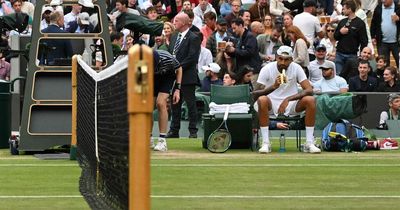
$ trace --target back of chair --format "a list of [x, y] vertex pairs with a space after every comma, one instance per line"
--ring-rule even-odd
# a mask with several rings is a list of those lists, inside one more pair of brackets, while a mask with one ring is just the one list
[[246, 83], [246, 85], [225, 86], [217, 85], [211, 85], [211, 92], [210, 101], [215, 103], [218, 104], [229, 104], [243, 102], [249, 103], [250, 101], [250, 92], [249, 87]]

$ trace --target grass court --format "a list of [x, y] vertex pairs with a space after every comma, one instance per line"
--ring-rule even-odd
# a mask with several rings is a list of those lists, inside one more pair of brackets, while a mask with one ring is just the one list
[[[170, 139], [168, 143], [169, 152], [165, 153], [152, 152], [151, 171], [151, 204], [153, 210], [204, 209], [217, 210], [282, 209], [397, 209], [400, 201], [400, 154], [399, 150], [383, 151], [368, 151], [361, 153], [338, 153], [324, 152], [320, 154], [307, 154], [298, 152], [295, 146], [295, 141], [287, 140], [287, 152], [279, 154], [277, 138], [273, 140], [273, 153], [265, 155], [259, 154], [250, 150], [229, 150], [223, 154], [213, 154], [201, 148], [201, 140], [183, 139]], [[0, 153], [0, 209], [21, 210], [32, 209], [45, 210], [84, 210], [89, 208], [79, 191], [78, 181], [80, 174], [80, 169], [76, 161], [64, 160], [40, 160], [30, 155], [11, 156], [8, 150], [2, 149]]]

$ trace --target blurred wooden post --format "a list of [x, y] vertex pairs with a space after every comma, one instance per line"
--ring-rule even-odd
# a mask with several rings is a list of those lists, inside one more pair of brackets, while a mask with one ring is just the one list
[[129, 210], [150, 210], [150, 138], [152, 115], [154, 105], [153, 96], [153, 53], [151, 48], [145, 45], [135, 45], [128, 51], [128, 76], [127, 80], [128, 96], [129, 130]]
[[72, 124], [71, 129], [72, 127], [71, 135], [71, 139], [70, 156], [70, 160], [76, 160], [77, 140], [77, 91], [77, 66], [78, 68], [77, 59], [77, 55], [72, 56], [72, 79], [71, 77], [72, 83]]

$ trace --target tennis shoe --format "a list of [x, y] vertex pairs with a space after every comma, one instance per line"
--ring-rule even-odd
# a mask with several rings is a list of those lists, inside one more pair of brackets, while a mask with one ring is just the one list
[[271, 153], [271, 145], [268, 143], [264, 143], [260, 149], [259, 148], [259, 153], [265, 154], [270, 153]]
[[154, 149], [155, 147], [154, 139], [156, 138], [152, 137], [150, 139], [150, 149]]
[[159, 138], [157, 145], [154, 147], [154, 151], [158, 151], [165, 152], [169, 149], [167, 149], [167, 144], [165, 139], [163, 138]]
[[389, 139], [391, 138], [387, 138], [381, 141], [380, 142], [380, 149], [383, 150], [396, 150], [400, 147], [398, 147], [398, 142], [395, 140]]
[[308, 143], [304, 145], [304, 149], [303, 152], [308, 153], [321, 153], [321, 150], [313, 144], [310, 144]]

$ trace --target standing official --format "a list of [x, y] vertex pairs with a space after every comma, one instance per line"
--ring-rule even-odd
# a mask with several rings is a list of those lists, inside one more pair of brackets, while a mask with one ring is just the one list
[[[173, 35], [171, 39], [168, 51], [180, 62], [183, 72], [180, 95], [180, 99], [178, 103], [172, 105], [172, 118], [169, 132], [167, 134], [166, 138], [179, 138], [179, 134], [181, 117], [182, 100], [185, 101], [188, 108], [189, 116], [189, 131], [190, 133], [189, 138], [197, 138], [197, 113], [195, 93], [195, 89], [200, 83], [196, 66], [199, 58], [201, 41], [198, 35], [189, 30], [190, 26], [189, 17], [186, 13], [179, 13], [174, 20], [174, 25], [178, 33]], [[176, 86], [179, 87], [180, 83]]]

